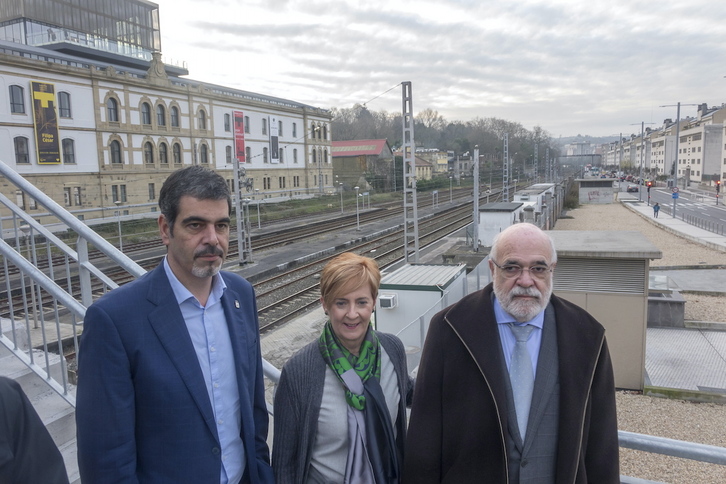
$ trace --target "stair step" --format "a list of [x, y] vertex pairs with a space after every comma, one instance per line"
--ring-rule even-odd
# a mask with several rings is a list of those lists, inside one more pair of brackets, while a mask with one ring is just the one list
[[65, 463], [67, 473], [69, 478], [70, 484], [80, 484], [80, 477], [77, 456], [77, 445], [75, 437], [74, 439], [59, 447]]
[[45, 392], [37, 395], [30, 399], [33, 406], [48, 430], [56, 445], [60, 446], [75, 438], [76, 434], [75, 415], [75, 409], [51, 388]]

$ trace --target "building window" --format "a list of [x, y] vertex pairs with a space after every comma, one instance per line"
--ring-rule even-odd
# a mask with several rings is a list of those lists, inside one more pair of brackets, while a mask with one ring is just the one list
[[279, 151], [279, 163], [284, 163], [283, 152], [283, 148], [280, 148]]
[[24, 89], [20, 86], [15, 85], [11, 85], [9, 89], [11, 113], [16, 114], [25, 114]]
[[313, 123], [311, 126], [311, 131], [310, 136], [313, 140], [315, 138], [316, 132], [316, 127]]
[[200, 163], [203, 164], [208, 164], [209, 160], [208, 159], [208, 148], [206, 144], [201, 144], [200, 149]]
[[151, 108], [149, 104], [145, 102], [141, 104], [141, 123], [144, 125], [151, 125]]
[[224, 128], [225, 132], [230, 132], [231, 130], [231, 117], [229, 113], [225, 113], [224, 116]]
[[293, 122], [292, 125], [292, 134], [293, 138], [296, 138], [297, 136], [297, 128], [296, 123]]
[[118, 103], [115, 98], [109, 98], [107, 101], [107, 112], [108, 122], [119, 122]]
[[69, 187], [64, 187], [64, 205], [67, 206], [71, 206], [71, 188]]
[[110, 144], [111, 164], [121, 164], [123, 163], [121, 151], [121, 145], [119, 141], [113, 140]]
[[246, 133], [250, 133], [250, 120], [249, 116], [245, 116], [244, 119], [244, 132]]
[[245, 159], [247, 163], [251, 163], [251, 149], [250, 147], [246, 147], [245, 150]]
[[316, 154], [317, 153], [315, 149], [313, 149], [312, 152], [312, 164], [316, 164], [317, 161]]
[[123, 202], [127, 202], [126, 185], [120, 185], [120, 201]]
[[264, 118], [262, 120], [262, 134], [265, 135], [267, 134], [267, 120], [268, 119]]
[[325, 163], [329, 163], [329, 161], [327, 149], [325, 149], [323, 153], [324, 153], [324, 157], [323, 159]]
[[285, 189], [286, 187], [286, 178], [284, 177], [278, 177], [278, 184], [280, 189]]
[[226, 162], [227, 164], [231, 164], [232, 162], [232, 148], [231, 146], [227, 146], [226, 149]]
[[263, 177], [263, 189], [266, 190], [270, 190], [271, 188], [271, 177]]
[[162, 142], [159, 145], [159, 160], [161, 164], [168, 164], [168, 147], [166, 143]]
[[82, 205], [81, 198], [81, 187], [74, 187], [73, 190], [74, 203], [77, 207]]
[[28, 197], [28, 206], [30, 210], [35, 210], [38, 208], [37, 201], [33, 198], [32, 197]]
[[28, 138], [23, 137], [19, 136], [14, 138], [14, 143], [16, 162], [18, 164], [26, 164], [30, 163], [29, 156], [29, 143]]
[[280, 119], [278, 122], [278, 136], [281, 137], [283, 136], [283, 123]]
[[293, 187], [299, 187], [300, 185], [300, 177], [298, 176], [294, 176], [293, 179]]
[[112, 202], [116, 202], [119, 201], [118, 192], [118, 186], [116, 185], [112, 185]]
[[295, 147], [295, 149], [293, 149], [293, 163], [296, 164], [298, 163], [298, 151]]
[[160, 126], [166, 126], [166, 112], [165, 108], [162, 104], [158, 104], [156, 108], [157, 120], [157, 125]]
[[144, 145], [144, 160], [146, 164], [154, 164], [153, 147], [152, 143], [147, 141]]
[[171, 125], [173, 127], [178, 128], [180, 125], [179, 110], [176, 106], [172, 106], [170, 111]]
[[65, 164], [76, 164], [74, 140], [67, 138], [62, 140], [62, 144], [63, 160]]
[[174, 143], [173, 146], [173, 160], [174, 164], [182, 164], [181, 145], [178, 143]]
[[154, 183], [150, 183], [149, 182], [148, 187], [149, 200], [155, 200], [155, 185]]
[[327, 140], [327, 125], [323, 125], [323, 139]]
[[269, 148], [265, 147], [263, 149], [263, 163], [268, 163], [268, 149]]
[[60, 118], [72, 118], [71, 111], [71, 107], [70, 94], [67, 92], [58, 92], [59, 114]]
[[205, 130], [207, 129], [207, 125], [206, 112], [202, 109], [201, 108], [198, 114], [198, 124], [199, 130]]

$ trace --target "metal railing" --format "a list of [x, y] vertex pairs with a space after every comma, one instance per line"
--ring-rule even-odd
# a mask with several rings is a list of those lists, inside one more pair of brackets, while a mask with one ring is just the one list
[[64, 347], [70, 347], [69, 352], [77, 352], [79, 331], [87, 308], [96, 296], [118, 286], [88, 257], [92, 251], [104, 255], [106, 263], [114, 265], [137, 277], [146, 271], [6, 164], [0, 161], [0, 172], [16, 191], [17, 200], [24, 204], [26, 200], [43, 207], [66, 227], [65, 234], [59, 235], [48, 230], [8, 197], [0, 193], [0, 209], [7, 215], [0, 220], [0, 254], [2, 258], [2, 299], [7, 299], [7, 307], [3, 309], [0, 342], [73, 406], [75, 400], [68, 377], [67, 361], [64, 355]]
[[[676, 217], [691, 225], [716, 234], [719, 235], [726, 235], [726, 225], [724, 224], [686, 213], [682, 209], [677, 211]], [[670, 216], [672, 216], [672, 206], [664, 204], [661, 207], [661, 211]]]

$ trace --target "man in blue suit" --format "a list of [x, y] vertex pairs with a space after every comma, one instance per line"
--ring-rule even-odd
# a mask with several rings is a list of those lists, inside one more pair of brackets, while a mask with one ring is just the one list
[[194, 165], [174, 172], [162, 186], [159, 201], [161, 213], [157, 223], [168, 254], [161, 265], [137, 280], [112, 291], [87, 308], [79, 353], [77, 405], [78, 457], [83, 484], [129, 483], [252, 484], [274, 482], [266, 442], [268, 423], [265, 401], [256, 304], [251, 284], [238, 275], [220, 271], [229, 246], [231, 199], [225, 180], [216, 172]]

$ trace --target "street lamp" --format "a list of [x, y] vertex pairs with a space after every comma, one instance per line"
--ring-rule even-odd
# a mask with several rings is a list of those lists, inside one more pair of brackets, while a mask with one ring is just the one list
[[257, 213], [258, 225], [258, 229], [261, 229], [260, 207], [260, 201], [258, 198], [259, 193], [259, 189], [257, 187], [255, 190], [255, 196], [257, 203]]
[[453, 180], [453, 176], [449, 176], [450, 184], [450, 203], [453, 203], [453, 195], [452, 188]]
[[339, 185], [340, 196], [341, 204], [341, 214], [345, 213], [344, 212], [343, 199], [343, 182], [340, 182]]
[[116, 214], [117, 214], [118, 229], [119, 239], [119, 249], [122, 253], [123, 251], [122, 234], [121, 221], [120, 217], [121, 213], [120, 208], [122, 202], [118, 200], [114, 201], [114, 202], [117, 208]]
[[357, 228], [356, 230], [360, 231], [359, 212], [359, 188], [360, 187], [356, 186], [354, 188], [356, 192], [356, 218]]

